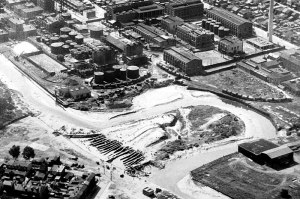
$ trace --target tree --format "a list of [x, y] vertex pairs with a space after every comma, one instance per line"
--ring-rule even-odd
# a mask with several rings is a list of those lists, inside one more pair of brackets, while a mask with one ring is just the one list
[[9, 153], [13, 158], [17, 159], [20, 154], [20, 146], [19, 146], [14, 145], [10, 148]]
[[24, 159], [29, 160], [30, 158], [34, 158], [35, 157], [35, 153], [33, 148], [29, 146], [26, 146], [23, 151], [22, 156], [23, 154]]

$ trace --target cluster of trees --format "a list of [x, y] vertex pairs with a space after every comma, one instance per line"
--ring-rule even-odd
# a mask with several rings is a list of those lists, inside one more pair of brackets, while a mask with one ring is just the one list
[[[34, 158], [35, 157], [35, 153], [33, 148], [29, 146], [26, 146], [23, 150], [22, 155], [24, 159], [29, 160], [30, 158]], [[9, 153], [13, 158], [17, 159], [19, 156], [21, 152], [20, 150], [20, 146], [14, 145], [10, 148]]]

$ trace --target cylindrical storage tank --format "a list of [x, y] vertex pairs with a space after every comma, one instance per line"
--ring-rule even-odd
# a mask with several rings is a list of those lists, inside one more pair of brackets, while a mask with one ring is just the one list
[[54, 43], [59, 42], [59, 37], [51, 37], [50, 39], [50, 43]]
[[78, 35], [76, 36], [75, 37], [75, 42], [78, 44], [83, 44], [84, 37], [82, 35]]
[[66, 40], [65, 43], [67, 45], [69, 45], [74, 42], [71, 40]]
[[77, 33], [73, 31], [69, 33], [69, 37], [71, 40], [75, 40], [75, 38], [77, 35]]
[[216, 22], [217, 25], [221, 26], [223, 24], [220, 22]]
[[220, 28], [219, 26], [218, 35], [219, 37], [223, 38], [224, 36], [224, 28], [222, 25]]
[[207, 30], [211, 29], [210, 28], [210, 25], [211, 21], [206, 21], [205, 28]]
[[37, 42], [41, 42], [41, 36], [37, 36], [36, 39]]
[[62, 18], [65, 20], [71, 20], [72, 18], [71, 19], [71, 14], [69, 13], [62, 13]]
[[113, 68], [115, 75], [115, 77], [119, 79], [120, 75], [120, 69], [123, 67], [120, 65], [114, 65]]
[[51, 49], [51, 53], [56, 54], [62, 54], [62, 49], [63, 43], [61, 42], [55, 42], [57, 43], [52, 43], [50, 47]]
[[76, 42], [72, 42], [71, 44], [70, 42], [70, 48], [76, 48], [74, 47], [78, 44]]
[[205, 19], [203, 19], [202, 22], [202, 28], [205, 28], [206, 26], [206, 24], [207, 20]]
[[214, 31], [214, 27], [215, 23], [211, 22], [210, 25], [209, 31], [210, 30], [212, 33]]
[[102, 72], [95, 72], [94, 75], [94, 82], [97, 84], [102, 84], [104, 80], [104, 73]]
[[101, 37], [102, 35], [103, 37], [103, 28], [102, 28], [98, 26], [91, 26], [90, 28], [89, 26], [90, 36], [90, 37], [96, 39], [100, 39]]
[[119, 78], [120, 80], [124, 80], [125, 81], [127, 77], [127, 72], [126, 68], [121, 68], [120, 70], [120, 74]]
[[127, 69], [127, 77], [130, 79], [135, 79], [139, 78], [139, 67], [135, 66], [128, 66]]
[[60, 29], [60, 35], [67, 35], [73, 30], [68, 27], [64, 27]]
[[229, 36], [230, 32], [230, 29], [226, 28], [224, 28], [224, 36]]
[[207, 21], [212, 21], [213, 19], [212, 18], [208, 18]]
[[70, 49], [69, 45], [63, 45], [62, 48], [62, 52], [65, 54], [67, 54], [71, 52], [69, 51]]
[[215, 23], [214, 28], [214, 32], [213, 30], [214, 34], [218, 35], [219, 25], [216, 25]]
[[69, 39], [68, 35], [64, 35], [66, 34], [60, 36], [60, 40], [61, 42], [65, 42]]
[[115, 75], [113, 70], [107, 70], [109, 71], [105, 71], [104, 74], [104, 81], [106, 81], [108, 83], [114, 82], [115, 80]]

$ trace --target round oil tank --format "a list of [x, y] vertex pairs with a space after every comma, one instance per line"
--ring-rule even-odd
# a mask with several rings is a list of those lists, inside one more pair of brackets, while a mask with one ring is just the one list
[[210, 25], [211, 21], [207, 21], [205, 25], [205, 29], [208, 30], [210, 29]]
[[224, 36], [229, 36], [230, 32], [230, 29], [226, 28], [224, 28]]
[[217, 25], [221, 26], [223, 24], [220, 22], [216, 22]]
[[94, 82], [97, 84], [102, 84], [104, 80], [104, 73], [102, 72], [95, 72], [94, 75]]
[[104, 81], [106, 81], [108, 83], [114, 82], [115, 80], [115, 75], [113, 70], [108, 70], [104, 72]]
[[215, 23], [211, 22], [210, 25], [209, 29], [212, 33], [214, 31], [214, 27]]
[[60, 40], [61, 42], [65, 42], [69, 39], [68, 35], [65, 34], [60, 36]]
[[90, 26], [89, 29], [90, 33], [90, 37], [96, 39], [100, 39], [101, 37], [102, 35], [103, 37], [103, 28], [102, 28], [98, 26]]
[[202, 28], [206, 28], [205, 27], [207, 21], [208, 20], [204, 19], [202, 21]]
[[71, 14], [69, 13], [62, 13], [62, 18], [65, 20], [71, 20]]
[[123, 67], [120, 65], [115, 65], [111, 68], [113, 68], [115, 75], [116, 78], [119, 78], [120, 76], [120, 69]]
[[63, 45], [62, 48], [62, 53], [67, 54], [71, 52], [69, 51], [70, 49], [69, 45]]
[[75, 42], [79, 44], [83, 44], [84, 37], [82, 35], [78, 35], [76, 36], [75, 37]]
[[56, 54], [62, 54], [62, 49], [63, 43], [61, 42], [54, 42], [56, 43], [52, 43], [50, 47], [51, 49], [51, 53]]
[[76, 48], [74, 47], [78, 44], [76, 42], [72, 42], [71, 44], [70, 42], [70, 48]]
[[60, 29], [60, 35], [67, 35], [73, 30], [68, 27], [64, 27]]
[[214, 27], [214, 32], [213, 30], [214, 34], [218, 35], [219, 25], [215, 24]]
[[207, 21], [212, 21], [213, 19], [212, 18], [208, 18]]
[[127, 76], [127, 72], [126, 68], [121, 68], [120, 70], [120, 74], [119, 78], [120, 80], [124, 80], [125, 81]]
[[218, 35], [219, 37], [223, 38], [224, 36], [224, 28], [222, 25], [220, 28], [219, 26]]
[[36, 39], [37, 42], [41, 42], [41, 36], [37, 36]]
[[127, 69], [127, 77], [130, 79], [135, 79], [139, 78], [139, 67], [135, 66], [128, 66]]
[[59, 42], [59, 37], [51, 37], [50, 39], [50, 43], [54, 43]]
[[69, 33], [69, 37], [71, 40], [75, 40], [75, 38], [77, 35], [77, 33], [73, 31]]

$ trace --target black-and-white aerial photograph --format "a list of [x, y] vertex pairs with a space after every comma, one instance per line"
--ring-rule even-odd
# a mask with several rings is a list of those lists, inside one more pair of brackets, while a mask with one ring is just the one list
[[300, 0], [0, 0], [0, 199], [300, 199]]

